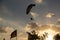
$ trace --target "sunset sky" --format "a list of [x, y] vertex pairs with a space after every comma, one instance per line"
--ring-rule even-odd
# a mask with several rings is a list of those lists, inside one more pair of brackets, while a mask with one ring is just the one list
[[[18, 30], [18, 40], [22, 40], [27, 39], [27, 37], [26, 39], [27, 35], [25, 32], [28, 30], [31, 31], [29, 30], [34, 29], [35, 26], [38, 27], [42, 25], [42, 26], [46, 26], [48, 23], [48, 25], [51, 24], [55, 26], [56, 26], [56, 25], [60, 27], [60, 7], [59, 9], [60, 5], [60, 0], [0, 0], [0, 40], [3, 40], [1, 39], [6, 38], [6, 40], [8, 40], [10, 38], [10, 34], [16, 29]], [[32, 8], [31, 13], [30, 11], [31, 15], [27, 16], [26, 14], [26, 10], [29, 4], [33, 4], [31, 3], [36, 4], [36, 6]], [[32, 15], [34, 19], [34, 21], [31, 21], [29, 16], [31, 16]], [[28, 28], [26, 27], [28, 26], [31, 28]], [[57, 27], [57, 30], [59, 30], [60, 28], [58, 29]], [[26, 35], [22, 35], [25, 33]], [[44, 28], [46, 27], [41, 27]], [[30, 26], [31, 26], [32, 27], [30, 27]], [[33, 26], [34, 26], [34, 27], [33, 28]]]

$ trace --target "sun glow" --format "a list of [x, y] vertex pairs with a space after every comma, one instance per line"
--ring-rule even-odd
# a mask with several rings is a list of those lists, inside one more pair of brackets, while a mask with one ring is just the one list
[[[41, 35], [42, 36], [44, 34], [47, 36], [44, 38], [44, 40], [53, 40], [54, 35], [58, 33], [55, 33], [56, 32], [50, 29], [44, 30], [39, 32], [39, 35]], [[47, 33], [45, 34], [45, 33]], [[47, 34], [47, 35], [46, 34]]]
[[49, 34], [47, 38], [45, 39], [48, 40], [53, 40], [53, 36]]

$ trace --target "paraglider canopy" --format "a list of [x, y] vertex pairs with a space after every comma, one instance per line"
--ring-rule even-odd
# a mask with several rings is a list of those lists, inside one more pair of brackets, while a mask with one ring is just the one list
[[[32, 8], [33, 6], [34, 8], [35, 4], [32, 4], [28, 5], [28, 6], [26, 10], [26, 14], [28, 15]], [[30, 20], [34, 20], [32, 16], [30, 19]], [[30, 15], [31, 15], [31, 14], [30, 13]]]
[[27, 16], [32, 8], [33, 6], [34, 8], [35, 4], [32, 4], [28, 5], [28, 6], [26, 10], [26, 11]]

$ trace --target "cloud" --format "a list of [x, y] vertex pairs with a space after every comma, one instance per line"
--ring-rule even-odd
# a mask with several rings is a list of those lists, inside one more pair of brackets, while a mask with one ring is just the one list
[[55, 14], [50, 12], [44, 17], [49, 18], [53, 18], [51, 17], [55, 16]]
[[57, 19], [57, 21], [60, 21], [60, 19]]
[[60, 24], [60, 19], [57, 19], [57, 24]]
[[38, 27], [37, 23], [32, 22], [27, 24], [29, 26], [31, 27], [29, 28], [34, 28]]
[[35, 18], [40, 15], [36, 14], [38, 13], [31, 12], [32, 17]]
[[13, 29], [12, 27], [11, 27], [0, 27], [0, 33], [9, 33], [14, 30]]
[[0, 20], [0, 27], [3, 27], [10, 26], [8, 22], [2, 18]]
[[22, 32], [21, 31], [18, 35], [18, 40], [28, 40], [28, 38], [27, 34], [25, 34]]
[[[59, 29], [60, 31], [60, 25], [59, 27], [53, 24], [47, 24], [49, 25], [45, 24], [47, 25], [41, 25], [41, 27], [37, 29], [40, 29], [37, 31], [43, 31], [49, 29], [54, 30], [56, 32], [60, 32]], [[52, 26], [52, 27], [51, 28], [51, 26]]]
[[[17, 22], [11, 20], [7, 20], [1, 17], [0, 18], [0, 27], [5, 27], [9, 26], [10, 27], [14, 27], [18, 26], [17, 23]], [[16, 24], [16, 25], [15, 26], [15, 24]]]
[[12, 29], [13, 31], [13, 25], [10, 24], [12, 23], [10, 23], [6, 20], [4, 18], [0, 17], [0, 33], [4, 33], [11, 32]]
[[37, 3], [42, 3], [44, 1], [42, 0], [33, 0]]
[[48, 25], [40, 25], [42, 26], [38, 29], [40, 30], [44, 30], [50, 28], [50, 26]]
[[29, 40], [27, 38], [29, 37], [24, 37], [20, 36], [19, 38], [18, 36], [18, 40]]
[[54, 25], [54, 24], [49, 23], [51, 24], [46, 24], [49, 25], [51, 27], [55, 26]]
[[0, 27], [0, 33], [6, 33], [5, 29], [2, 27]]
[[60, 25], [59, 27], [57, 26], [53, 26], [52, 29], [57, 32], [60, 32]]
[[5, 29], [5, 31], [8, 33], [10, 33], [15, 30], [11, 27], [7, 26]]
[[[28, 23], [25, 28], [25, 30], [30, 32], [31, 31], [33, 30], [38, 31], [48, 29], [54, 26], [54, 24], [50, 24], [42, 25], [35, 23], [31, 22], [33, 23]], [[40, 26], [39, 27], [39, 25], [40, 25]]]
[[4, 19], [0, 17], [0, 21], [1, 23]]
[[8, 26], [6, 27], [0, 27], [0, 33], [1, 39], [5, 38], [7, 40], [11, 39], [10, 38], [10, 34], [14, 31], [13, 27]]
[[27, 30], [25, 31], [30, 31], [34, 29], [37, 29], [39, 26], [37, 23], [31, 22], [27, 24], [25, 28]]

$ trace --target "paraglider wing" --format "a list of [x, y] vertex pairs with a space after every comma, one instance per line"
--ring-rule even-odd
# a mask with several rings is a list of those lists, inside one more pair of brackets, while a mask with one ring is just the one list
[[36, 5], [35, 4], [31, 4], [27, 7], [26, 12], [27, 16], [28, 15], [32, 7]]

